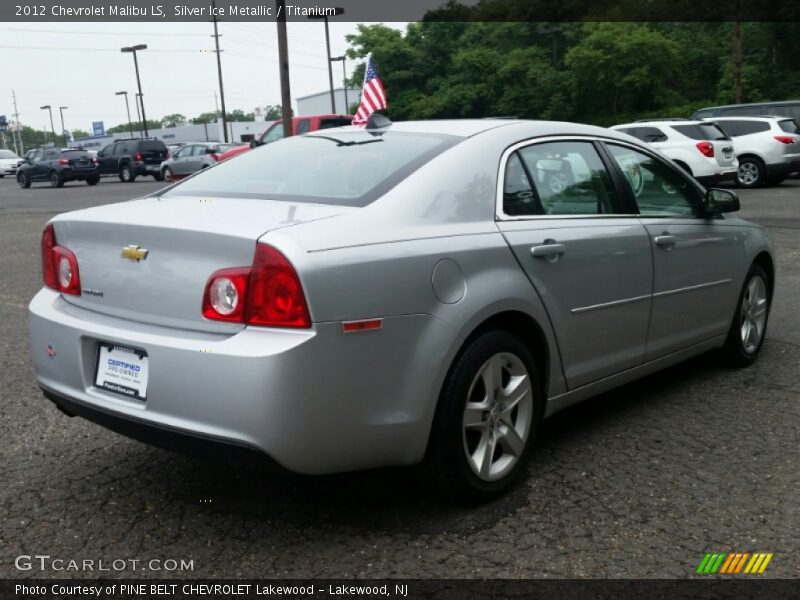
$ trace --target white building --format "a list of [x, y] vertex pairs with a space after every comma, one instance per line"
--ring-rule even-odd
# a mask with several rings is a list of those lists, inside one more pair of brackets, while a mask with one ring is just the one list
[[[331, 114], [331, 107], [330, 90], [296, 98], [297, 107], [296, 116], [300, 116], [318, 114]], [[345, 88], [337, 88], [333, 90], [336, 109], [333, 114], [352, 114], [345, 108], [348, 104], [350, 107], [360, 102], [361, 89], [348, 88], [346, 92], [347, 98], [347, 102], [345, 102]]]

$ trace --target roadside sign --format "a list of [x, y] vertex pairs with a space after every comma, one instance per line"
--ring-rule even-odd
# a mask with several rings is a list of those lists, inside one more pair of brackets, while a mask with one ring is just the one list
[[93, 133], [94, 136], [105, 136], [104, 121], [96, 121], [92, 123]]

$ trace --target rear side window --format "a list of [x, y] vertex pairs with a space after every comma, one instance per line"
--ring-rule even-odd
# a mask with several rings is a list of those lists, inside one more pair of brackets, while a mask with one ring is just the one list
[[226, 161], [170, 189], [166, 196], [180, 196], [197, 195], [226, 198], [246, 198], [352, 206], [365, 206], [385, 193], [420, 167], [461, 140], [457, 136], [392, 132], [378, 134], [364, 131], [324, 135], [294, 136], [274, 144], [269, 144], [242, 155], [235, 160]]
[[[580, 215], [612, 214], [617, 203], [616, 195], [610, 178], [592, 142], [565, 142], [551, 142], [531, 145], [518, 151], [525, 174], [529, 178], [534, 194], [529, 203], [509, 204], [509, 208], [517, 214]], [[517, 176], [511, 165], [507, 170], [513, 184]], [[525, 213], [519, 212], [523, 206], [527, 209]], [[524, 187], [517, 193], [526, 194]]]
[[661, 129], [654, 127], [632, 127], [619, 130], [648, 143], [668, 141], [668, 137]]
[[767, 109], [767, 114], [776, 116], [791, 117], [796, 120], [800, 120], [800, 103], [795, 104], [769, 106]]
[[752, 121], [742, 120], [740, 121], [723, 121], [718, 124], [732, 137], [737, 137], [756, 133], [765, 132], [770, 130], [770, 123], [763, 121]]
[[695, 140], [707, 140], [711, 141], [728, 139], [728, 134], [713, 123], [705, 123], [701, 124], [673, 125], [672, 128], [684, 135]]
[[351, 120], [343, 118], [331, 118], [327, 119], [322, 119], [320, 122], [320, 129], [326, 129], [338, 127], [347, 126], [351, 124]]
[[779, 127], [784, 131], [788, 133], [796, 134], [800, 133], [800, 128], [795, 120], [786, 119], [788, 120], [782, 120], [778, 122]]

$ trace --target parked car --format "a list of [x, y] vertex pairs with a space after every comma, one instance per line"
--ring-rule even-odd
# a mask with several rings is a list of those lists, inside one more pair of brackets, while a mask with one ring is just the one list
[[48, 148], [34, 150], [31, 154], [26, 154], [26, 160], [18, 167], [16, 177], [21, 188], [28, 189], [33, 182], [48, 181], [52, 187], [62, 187], [66, 182], [75, 181], [84, 181], [91, 186], [96, 185], [99, 181], [97, 162], [84, 150]]
[[182, 146], [169, 156], [161, 165], [161, 173], [164, 180], [171, 181], [180, 179], [198, 171], [214, 165], [220, 160], [220, 156], [227, 151], [243, 144], [222, 144], [215, 142], [202, 142]]
[[158, 181], [164, 180], [161, 173], [161, 164], [168, 156], [167, 146], [160, 140], [149, 138], [131, 138], [116, 141], [102, 149], [97, 155], [99, 171], [102, 176], [117, 175], [122, 182], [133, 182], [137, 176], [151, 176]]
[[800, 100], [786, 101], [768, 102], [744, 104], [737, 104], [703, 108], [696, 111], [692, 114], [692, 119], [706, 119], [714, 117], [755, 116], [770, 116], [789, 117], [800, 121]]
[[794, 119], [777, 117], [717, 117], [712, 120], [732, 138], [738, 162], [737, 182], [740, 186], [750, 188], [765, 185], [777, 185], [793, 173], [800, 171], [800, 128]]
[[24, 160], [12, 151], [8, 150], [0, 149], [0, 179], [7, 175], [12, 176], [16, 175], [17, 168]]
[[712, 184], [735, 180], [738, 167], [731, 138], [722, 130], [712, 123], [701, 121], [678, 120], [670, 121], [656, 120], [617, 125], [611, 129], [626, 133], [649, 144], [671, 159], [688, 173], [704, 184]]
[[[705, 188], [648, 144], [605, 128], [557, 122], [486, 119], [394, 123], [373, 116], [366, 126], [299, 135], [220, 164], [146, 198], [59, 215], [46, 224], [42, 239], [44, 286], [29, 304], [29, 345], [37, 379], [46, 396], [68, 414], [83, 416], [121, 433], [170, 448], [224, 456], [231, 466], [248, 457], [289, 471], [317, 474], [424, 462], [433, 483], [459, 498], [488, 498], [505, 490], [524, 470], [542, 419], [576, 402], [715, 348], [734, 366], [755, 362], [764, 339], [775, 277], [772, 244], [767, 230], [733, 215], [739, 203], [733, 191]], [[553, 167], [552, 156], [570, 156], [571, 183], [557, 191], [538, 184]], [[621, 169], [634, 163], [656, 183], [637, 197]]]
[[[324, 114], [322, 115], [310, 115], [293, 117], [292, 121], [293, 135], [298, 135], [314, 131], [350, 125], [353, 119], [352, 115], [344, 115]], [[257, 138], [251, 141], [249, 146], [240, 146], [227, 151], [220, 157], [221, 161], [237, 156], [257, 147], [282, 139], [284, 136], [282, 120], [276, 120]]]

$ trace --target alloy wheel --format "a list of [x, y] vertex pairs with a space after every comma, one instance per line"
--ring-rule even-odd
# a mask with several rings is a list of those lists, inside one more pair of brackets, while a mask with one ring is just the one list
[[533, 414], [533, 393], [530, 375], [522, 360], [512, 353], [505, 352], [494, 355], [479, 369], [470, 386], [463, 414], [463, 445], [467, 460], [473, 472], [482, 480], [493, 481], [500, 479], [511, 471], [523, 453], [530, 433]]
[[753, 185], [759, 180], [759, 168], [755, 163], [749, 162], [745, 162], [741, 164], [740, 163], [737, 174], [737, 178], [742, 185]]
[[768, 304], [766, 284], [761, 275], [754, 275], [748, 283], [743, 296], [740, 314], [740, 334], [743, 347], [748, 354], [754, 353], [758, 348], [763, 336], [766, 324]]

